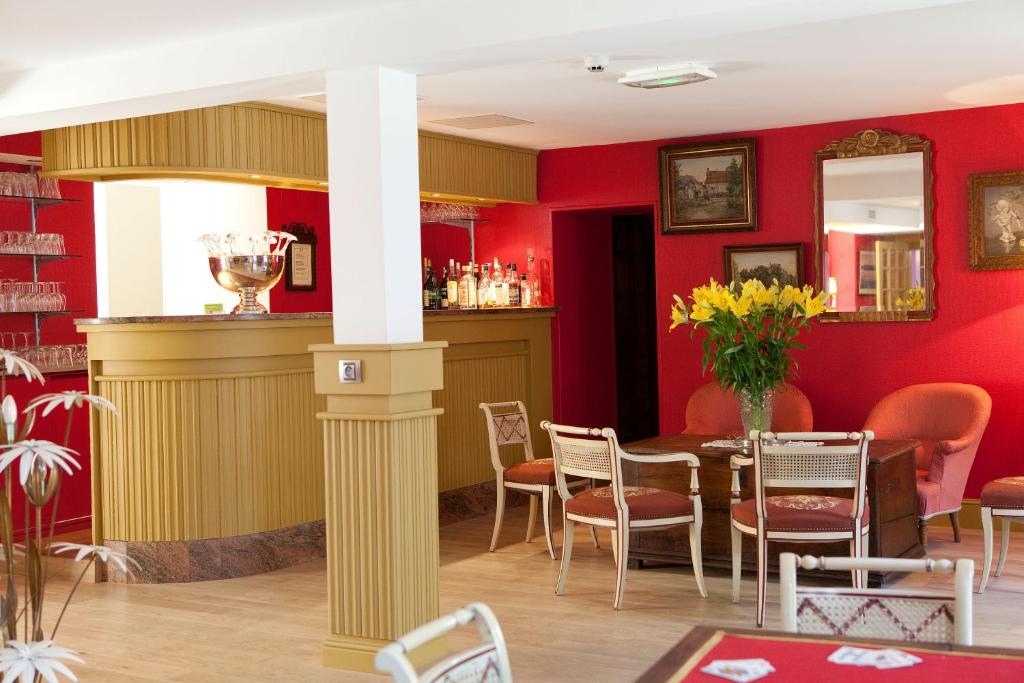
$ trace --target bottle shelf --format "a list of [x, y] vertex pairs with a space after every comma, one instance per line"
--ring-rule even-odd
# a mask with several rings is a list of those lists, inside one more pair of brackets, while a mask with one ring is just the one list
[[69, 315], [77, 314], [85, 312], [81, 309], [73, 309], [75, 310], [39, 311], [0, 311], [0, 315], [12, 316], [19, 315], [34, 315], [42, 318]]

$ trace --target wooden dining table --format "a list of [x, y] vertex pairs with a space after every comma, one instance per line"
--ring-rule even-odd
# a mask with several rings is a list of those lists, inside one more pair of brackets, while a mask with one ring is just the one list
[[[870, 519], [869, 554], [874, 557], [919, 558], [925, 554], [918, 535], [915, 450], [921, 445], [916, 440], [875, 440], [870, 442], [868, 452], [867, 492]], [[729, 460], [734, 453], [750, 457], [750, 449], [705, 447], [705, 443], [734, 437], [723, 435], [697, 435], [676, 433], [623, 444], [624, 451], [642, 454], [685, 452], [696, 454], [700, 460], [699, 479], [704, 516], [702, 551], [704, 567], [730, 568], [731, 564], [730, 508], [732, 473]], [[630, 535], [629, 563], [634, 569], [649, 562], [689, 563], [688, 529], [680, 527], [671, 530], [635, 532]], [[678, 463], [645, 464], [623, 461], [623, 476], [626, 484], [648, 486], [689, 494], [689, 470]], [[773, 544], [769, 544], [769, 571], [776, 570], [779, 552], [786, 550], [815, 555], [847, 555], [850, 549], [843, 543]], [[754, 537], [744, 536], [744, 570], [755, 571], [756, 550]], [[754, 498], [753, 479], [750, 466], [740, 469], [741, 499]], [[815, 493], [851, 496], [850, 490], [801, 489], [799, 493]], [[883, 586], [890, 576], [874, 572], [869, 575], [869, 587]], [[794, 491], [772, 490], [769, 495]]]
[[[842, 680], [847, 683], [890, 681], [896, 683], [919, 681], [934, 683], [941, 681], [984, 681], [988, 683], [1018, 683], [1024, 679], [1024, 650], [955, 645], [868, 640], [757, 630], [742, 630], [701, 625], [694, 628], [637, 679], [635, 683], [721, 683], [725, 679], [700, 671], [714, 660], [765, 659], [776, 670], [760, 680], [794, 683]], [[880, 670], [874, 667], [837, 664], [828, 661], [829, 655], [844, 645], [874, 649], [894, 648], [917, 656], [923, 661], [910, 667]]]

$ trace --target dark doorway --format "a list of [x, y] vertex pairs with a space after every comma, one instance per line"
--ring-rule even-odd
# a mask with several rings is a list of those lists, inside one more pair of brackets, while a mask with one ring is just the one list
[[614, 302], [617, 412], [618, 436], [622, 443], [657, 435], [659, 431], [657, 332], [653, 216], [647, 213], [612, 216], [613, 298]]

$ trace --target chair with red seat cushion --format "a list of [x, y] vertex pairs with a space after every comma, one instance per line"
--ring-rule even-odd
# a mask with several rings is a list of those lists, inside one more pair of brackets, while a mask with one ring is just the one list
[[[743, 428], [740, 418], [738, 397], [731, 391], [721, 388], [716, 380], [698, 388], [690, 397], [687, 403], [685, 414], [686, 425], [683, 434], [743, 434]], [[813, 428], [813, 413], [810, 401], [796, 385], [788, 384], [775, 393], [772, 422], [773, 432], [810, 432]]]
[[[689, 524], [691, 557], [698, 588], [703, 597], [707, 596], [702, 573], [701, 542], [702, 510], [697, 472], [699, 461], [692, 453], [678, 453], [643, 455], [626, 453], [620, 448], [615, 431], [609, 428], [595, 429], [556, 425], [546, 421], [541, 423], [550, 435], [554, 457], [557, 487], [562, 500], [564, 528], [562, 561], [555, 591], [558, 596], [564, 591], [571, 555], [575, 524], [583, 524], [592, 529], [605, 528], [611, 530], [617, 570], [614, 608], [619, 609], [622, 603], [629, 549], [630, 531], [666, 529]], [[691, 495], [687, 496], [651, 487], [623, 485], [622, 460], [644, 463], [686, 462], [690, 467]], [[571, 476], [609, 481], [610, 485], [573, 494], [567, 486]]]
[[1001, 534], [1000, 556], [995, 575], [1000, 576], [1003, 570], [1007, 555], [1011, 522], [1024, 522], [1024, 476], [1013, 476], [995, 480], [983, 485], [980, 498], [981, 513], [984, 541], [984, 566], [978, 592], [983, 593], [987, 584], [992, 562], [993, 548], [993, 517], [1000, 518]]
[[916, 455], [918, 473], [917, 486], [920, 539], [924, 546], [927, 541], [927, 520], [937, 515], [948, 514], [952, 522], [955, 542], [960, 540], [958, 516], [969, 473], [991, 413], [991, 398], [985, 390], [977, 386], [957, 383], [933, 383], [906, 386], [882, 398], [869, 413], [864, 429], [873, 431], [878, 439], [918, 439], [922, 444]]
[[[731, 457], [732, 479], [731, 531], [732, 537], [733, 602], [739, 602], [743, 535], [755, 536], [757, 549], [757, 589], [756, 620], [759, 627], [764, 623], [767, 571], [767, 542], [849, 542], [851, 557], [861, 557], [866, 549], [869, 526], [866, 498], [867, 452], [872, 433], [818, 433], [810, 432], [776, 433], [754, 431], [749, 434], [753, 444], [753, 458], [745, 458], [735, 455]], [[819, 495], [766, 495], [769, 488], [802, 488], [853, 489], [852, 498]], [[740, 501], [740, 467], [753, 465], [755, 499]], [[863, 587], [866, 578], [861, 571], [852, 572], [854, 589]]]
[[[525, 405], [520, 401], [500, 403], [481, 403], [480, 407], [486, 415], [491, 459], [496, 475], [497, 502], [490, 551], [494, 553], [500, 533], [504, 515], [506, 489], [513, 489], [529, 495], [530, 508], [526, 539], [527, 544], [532, 542], [537, 514], [538, 497], [543, 508], [545, 537], [551, 559], [557, 559], [551, 532], [550, 517], [550, 506], [555, 480], [554, 464], [552, 458], [534, 459], [528, 418]], [[522, 445], [525, 461], [509, 466], [503, 465], [500, 448], [509, 445]], [[574, 477], [566, 484], [573, 488], [589, 485], [588, 481]], [[596, 532], [592, 539], [597, 546]]]

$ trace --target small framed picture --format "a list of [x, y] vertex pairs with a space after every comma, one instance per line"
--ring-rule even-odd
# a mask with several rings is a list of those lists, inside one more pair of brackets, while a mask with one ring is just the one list
[[316, 250], [317, 238], [314, 227], [301, 223], [292, 223], [286, 226], [282, 225], [281, 230], [289, 233], [295, 236], [296, 240], [289, 245], [286, 252], [285, 277], [285, 289], [295, 291], [316, 291]]
[[756, 230], [755, 140], [751, 138], [719, 142], [663, 146], [659, 150], [663, 234]]
[[874, 250], [858, 250], [858, 295], [877, 295], [876, 267], [876, 259]]
[[790, 285], [799, 287], [805, 284], [803, 243], [782, 243], [778, 244], [744, 245], [724, 246], [724, 280], [726, 284], [734, 282], [741, 285], [745, 280], [757, 279], [768, 287], [776, 280], [781, 286]]
[[1024, 171], [974, 174], [969, 176], [969, 235], [970, 269], [975, 270], [1016, 269], [1024, 268]]

